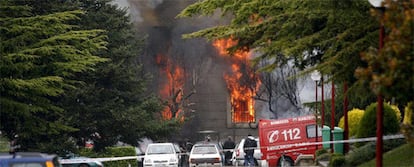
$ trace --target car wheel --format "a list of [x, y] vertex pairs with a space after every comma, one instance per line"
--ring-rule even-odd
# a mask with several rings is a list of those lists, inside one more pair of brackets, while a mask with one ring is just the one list
[[278, 166], [281, 167], [290, 167], [294, 166], [294, 164], [293, 160], [289, 157], [285, 156], [283, 160], [282, 157], [279, 161], [279, 162]]
[[91, 167], [87, 164], [81, 164], [77, 167]]

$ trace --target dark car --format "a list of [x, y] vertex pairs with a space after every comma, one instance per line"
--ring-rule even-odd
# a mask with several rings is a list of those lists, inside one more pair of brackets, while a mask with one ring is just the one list
[[61, 164], [59, 163], [59, 159], [57, 155], [49, 154], [34, 152], [17, 152], [12, 154], [6, 153], [0, 153], [0, 167], [18, 167], [22, 166], [26, 167], [61, 167]]

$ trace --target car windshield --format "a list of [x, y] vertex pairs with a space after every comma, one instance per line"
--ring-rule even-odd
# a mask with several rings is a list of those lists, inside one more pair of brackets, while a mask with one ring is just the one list
[[153, 154], [173, 154], [174, 152], [174, 148], [170, 145], [152, 145], [148, 147], [147, 155], [148, 153], [148, 155]]
[[217, 150], [215, 146], [213, 145], [201, 145], [197, 146], [198, 145], [194, 146], [193, 150], [193, 154], [216, 154], [217, 152]]

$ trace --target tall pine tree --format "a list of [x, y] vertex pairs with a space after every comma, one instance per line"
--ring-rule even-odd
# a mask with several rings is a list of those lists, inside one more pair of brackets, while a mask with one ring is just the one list
[[53, 13], [45, 15], [33, 15], [29, 6], [16, 4], [12, 1], [2, 0], [0, 4], [0, 42], [0, 70], [1, 76], [0, 81], [0, 131], [12, 140], [16, 140], [23, 150], [41, 150], [43, 144], [51, 142], [53, 138], [77, 130], [71, 126], [67, 125], [63, 120], [64, 110], [52, 101], [63, 95], [65, 91], [75, 88], [77, 80], [72, 77], [80, 73], [92, 70], [95, 65], [108, 59], [96, 56], [97, 51], [104, 50], [107, 43], [104, 31], [95, 29], [85, 30], [78, 29], [70, 23], [79, 19], [83, 12], [79, 11], [70, 11]]

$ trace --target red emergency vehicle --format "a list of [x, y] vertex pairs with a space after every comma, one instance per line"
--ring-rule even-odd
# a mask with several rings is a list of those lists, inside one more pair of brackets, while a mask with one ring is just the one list
[[[259, 137], [261, 145], [262, 159], [266, 159], [269, 166], [280, 166], [282, 162], [287, 163], [293, 166], [295, 164], [299, 157], [309, 157], [314, 158], [315, 151], [322, 148], [322, 144], [315, 145], [315, 141], [322, 142], [322, 132], [320, 126], [318, 126], [318, 138], [316, 138], [316, 126], [315, 116], [311, 115], [305, 116], [285, 119], [271, 120], [259, 120]], [[284, 156], [282, 159], [282, 154]]]

